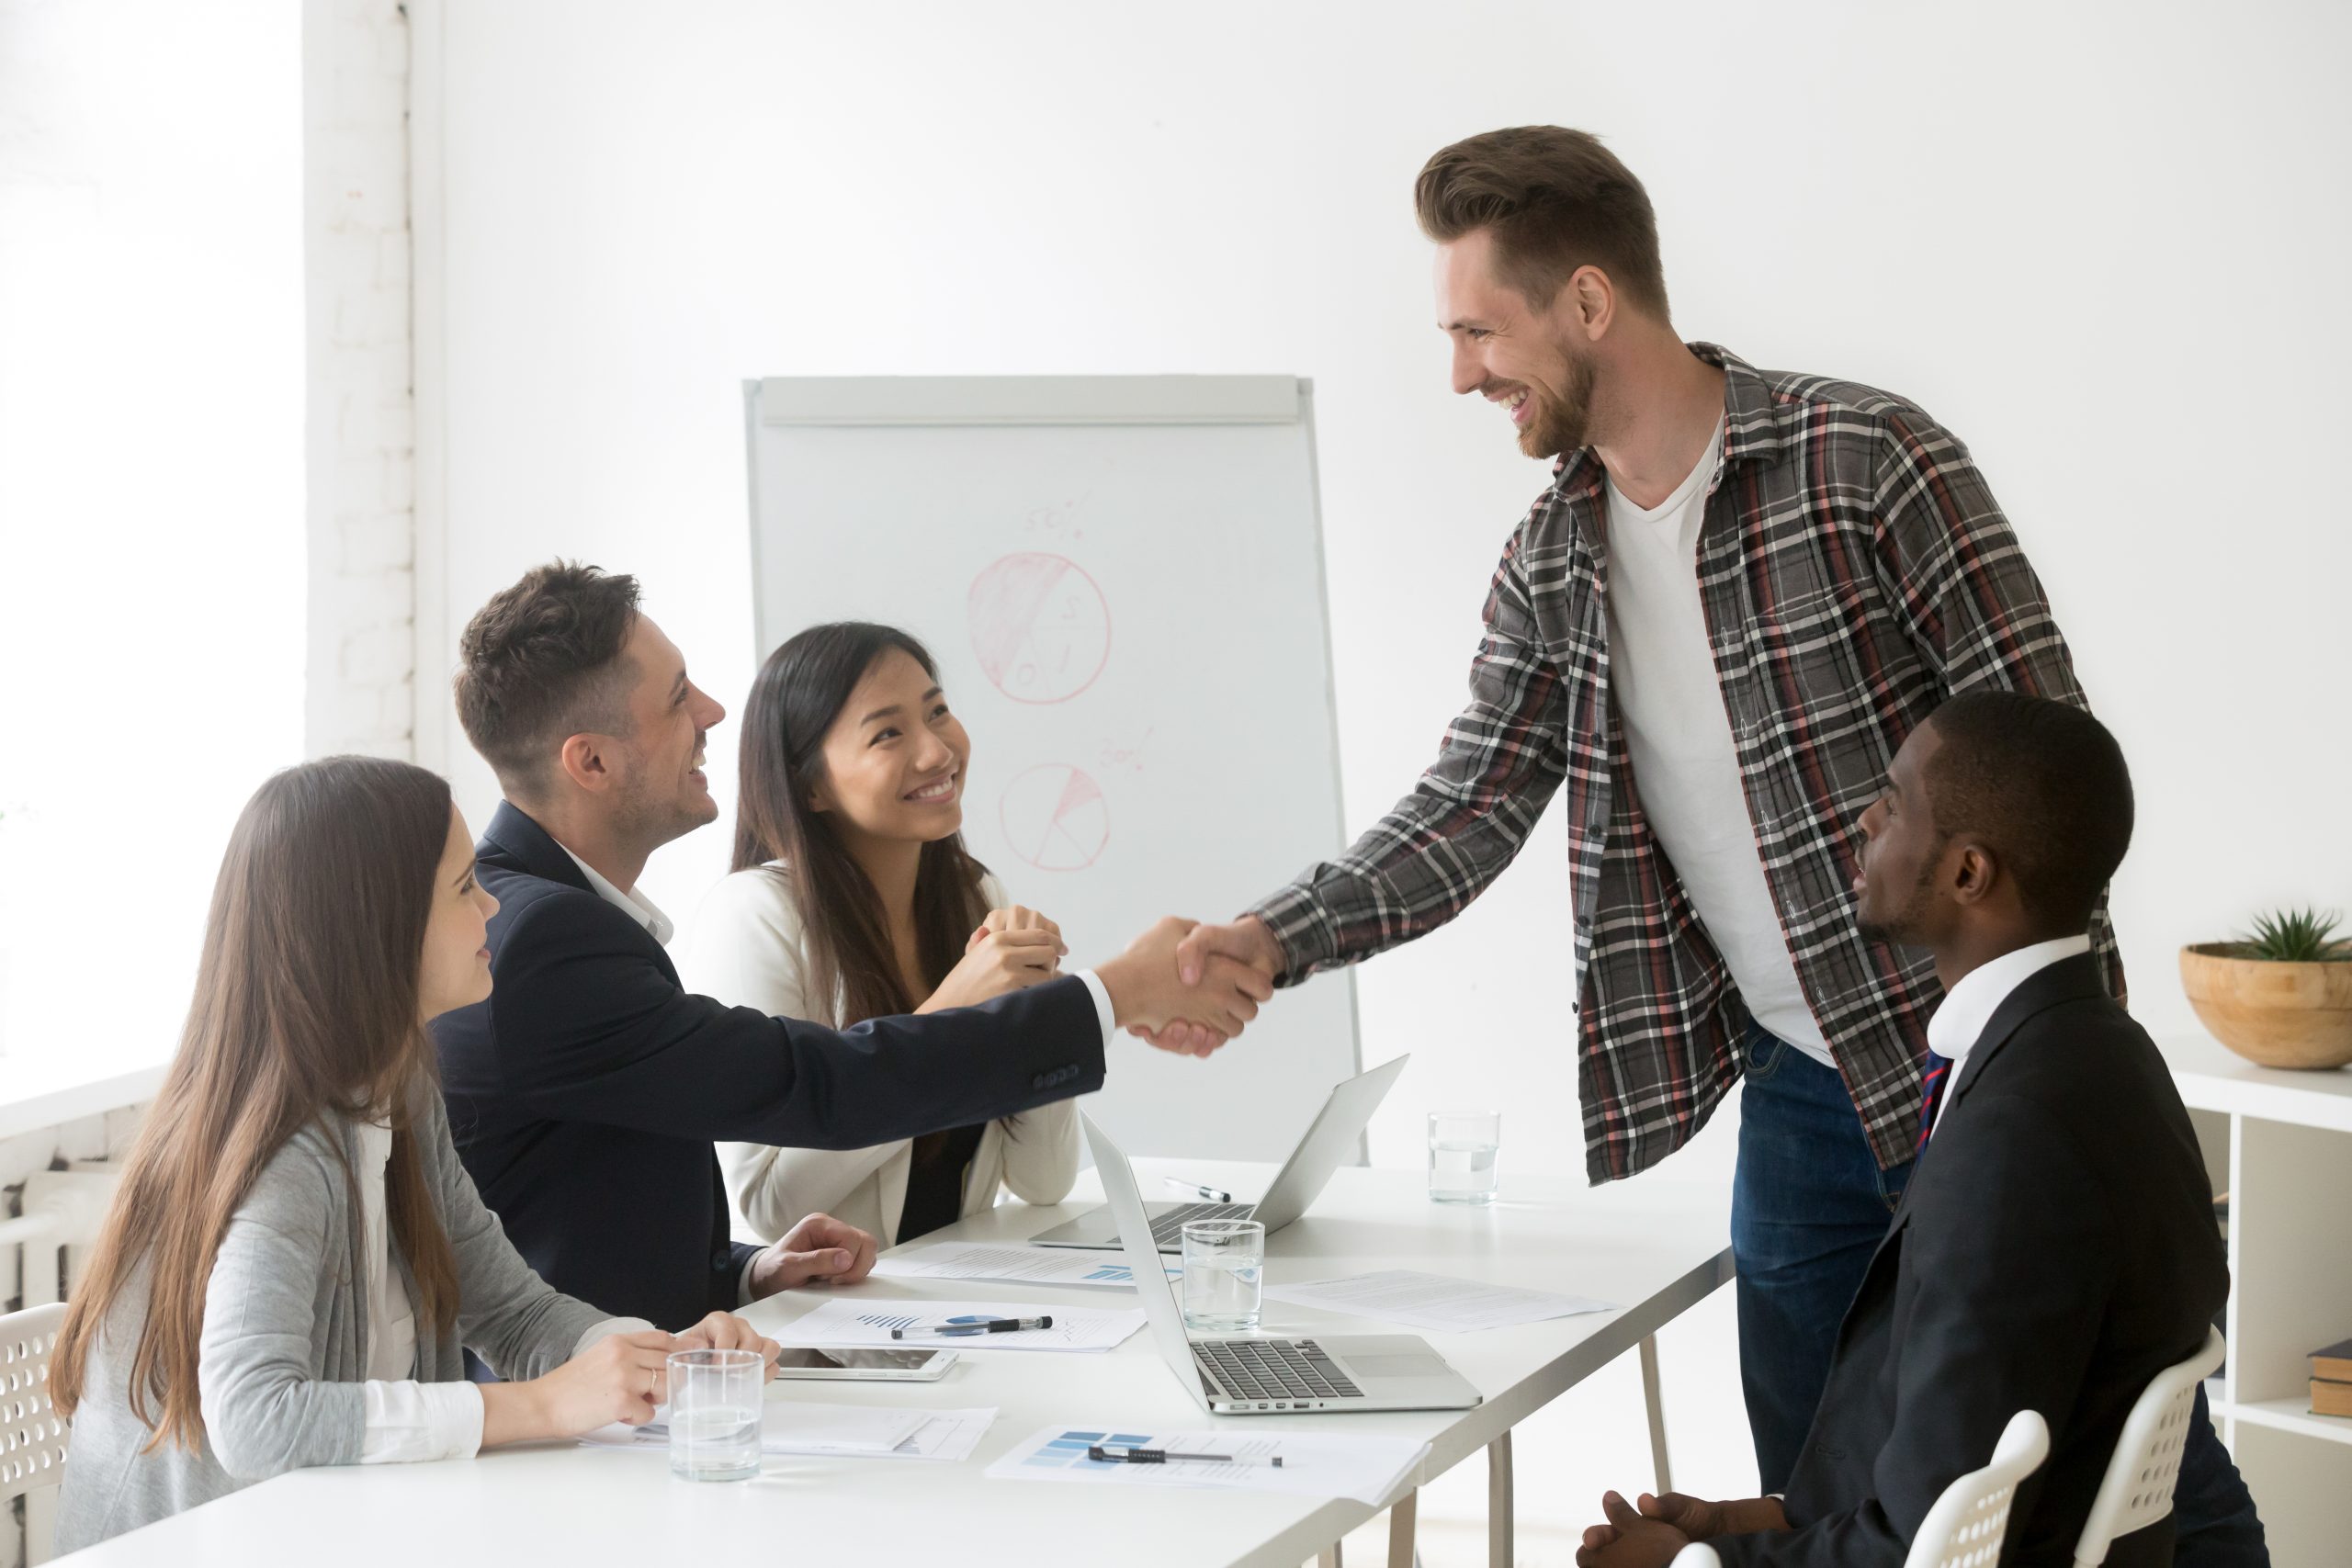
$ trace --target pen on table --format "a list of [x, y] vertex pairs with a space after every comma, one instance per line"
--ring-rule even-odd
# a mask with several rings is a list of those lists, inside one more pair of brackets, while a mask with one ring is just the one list
[[986, 1334], [1026, 1331], [1052, 1327], [1054, 1319], [1048, 1314], [1032, 1318], [1010, 1318], [978, 1319], [928, 1327], [893, 1328], [890, 1332], [893, 1339], [903, 1339], [911, 1335], [918, 1337], [965, 1337]]
[[1184, 1453], [1148, 1448], [1120, 1448], [1116, 1446], [1091, 1445], [1088, 1451], [1091, 1461], [1114, 1463], [1157, 1464], [1185, 1462], [1206, 1462], [1282, 1468], [1284, 1461], [1280, 1454], [1262, 1459], [1226, 1455]]
[[1162, 1179], [1169, 1187], [1210, 1202], [1230, 1202], [1233, 1196], [1228, 1192], [1173, 1177], [1167, 1177]]

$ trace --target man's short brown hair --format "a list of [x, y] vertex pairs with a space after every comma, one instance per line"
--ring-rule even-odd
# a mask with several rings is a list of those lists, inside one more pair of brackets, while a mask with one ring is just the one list
[[1586, 265], [1600, 267], [1623, 298], [1662, 321], [1668, 320], [1668, 302], [1653, 209], [1640, 181], [1591, 134], [1551, 125], [1495, 130], [1446, 146], [1427, 161], [1416, 182], [1417, 214], [1421, 230], [1433, 242], [1446, 244], [1482, 229], [1492, 232], [1498, 278], [1541, 310], [1548, 307], [1572, 275]]
[[559, 560], [535, 569], [491, 599], [469, 622], [461, 637], [455, 692], [461, 726], [510, 796], [535, 796], [550, 780], [560, 742], [582, 731], [625, 735], [628, 729], [628, 698], [632, 672], [622, 652], [637, 619], [639, 592], [634, 576], [607, 574], [594, 566]]

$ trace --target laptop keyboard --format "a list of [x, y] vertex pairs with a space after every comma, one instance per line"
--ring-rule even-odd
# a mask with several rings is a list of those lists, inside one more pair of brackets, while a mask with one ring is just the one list
[[1155, 1247], [1165, 1249], [1181, 1245], [1182, 1225], [1197, 1221], [1238, 1220], [1250, 1218], [1255, 1204], [1199, 1202], [1182, 1205], [1152, 1220], [1152, 1232]]
[[1192, 1347], [1199, 1362], [1228, 1396], [1240, 1399], [1281, 1401], [1363, 1397], [1362, 1391], [1349, 1381], [1334, 1360], [1312, 1340], [1217, 1339], [1195, 1341]]

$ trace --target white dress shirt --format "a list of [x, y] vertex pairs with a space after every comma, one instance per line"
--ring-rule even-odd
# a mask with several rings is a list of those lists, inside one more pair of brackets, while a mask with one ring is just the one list
[[1951, 988], [1928, 1023], [1928, 1048], [1951, 1062], [1935, 1112], [1937, 1127], [1951, 1100], [1963, 1065], [2003, 1002], [2025, 981], [2050, 965], [2092, 951], [2087, 934], [2043, 942], [2011, 951], [1972, 970]]
[[[480, 1387], [470, 1382], [427, 1382], [414, 1379], [416, 1337], [413, 1303], [390, 1259], [386, 1177], [393, 1134], [385, 1126], [362, 1122], [357, 1127], [358, 1164], [353, 1175], [358, 1185], [362, 1210], [367, 1333], [362, 1464], [473, 1457], [481, 1444], [484, 1411]], [[574, 1356], [607, 1334], [650, 1329], [652, 1325], [640, 1319], [616, 1317], [592, 1325], [575, 1345]]]
[[674, 925], [661, 909], [635, 889], [622, 890], [566, 846], [560, 845], [581, 871], [594, 891], [605, 901], [620, 908], [654, 937], [656, 942], [666, 947], [674, 934]]

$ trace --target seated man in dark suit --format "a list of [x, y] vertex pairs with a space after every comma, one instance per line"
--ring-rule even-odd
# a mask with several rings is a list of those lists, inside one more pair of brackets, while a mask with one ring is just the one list
[[809, 1279], [859, 1279], [873, 1264], [874, 1238], [819, 1214], [763, 1249], [733, 1244], [715, 1140], [853, 1149], [1005, 1116], [1100, 1088], [1113, 1029], [1182, 1018], [1233, 1035], [1271, 987], [1238, 963], [1182, 987], [1172, 956], [1186, 923], [1167, 920], [1100, 969], [1044, 982], [975, 1008], [873, 1021], [839, 1032], [686, 994], [664, 949], [670, 922], [633, 888], [651, 851], [718, 816], [701, 768], [704, 738], [725, 711], [690, 682], [679, 650], [639, 608], [635, 580], [560, 562], [530, 572], [481, 610], [464, 632], [456, 695], [468, 737], [497, 773], [505, 797], [478, 845], [480, 881], [502, 905], [488, 930], [494, 988], [487, 1002], [445, 1015], [433, 1025], [454, 1138], [468, 1170], [527, 1263], [553, 1286], [609, 1311], [674, 1329]]
[[[1586, 1568], [1668, 1563], [1689, 1539], [1709, 1540], [1727, 1564], [1899, 1565], [1931, 1505], [1954, 1478], [1985, 1465], [2012, 1415], [2034, 1409], [2052, 1432], [2049, 1460], [2018, 1489], [2002, 1562], [2067, 1565], [2130, 1409], [2156, 1373], [2199, 1349], [2228, 1289], [2202, 1157], [2169, 1072], [2144, 1032], [2105, 993], [2085, 934], [2095, 899], [2123, 858], [2133, 817], [2129, 773], [2111, 735], [2081, 708], [2002, 691], [1956, 695], [1904, 743], [1880, 799], [1863, 814], [1858, 912], [1867, 936], [1931, 948], [1947, 997], [1930, 1022], [1928, 1099], [1918, 1164], [1839, 1333], [1829, 1379], [1785, 1496], [1729, 1502], [1643, 1495], [1637, 1509], [1611, 1492], [1577, 1559]], [[2170, 1518], [2116, 1542], [2106, 1562], [2120, 1568], [2171, 1562]]]

